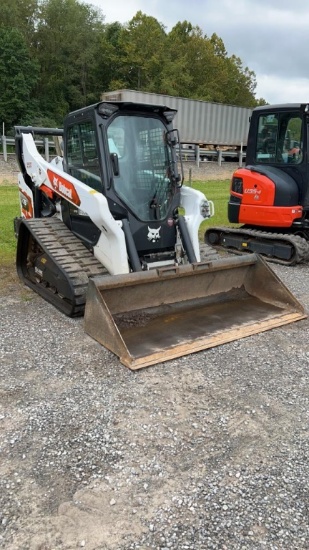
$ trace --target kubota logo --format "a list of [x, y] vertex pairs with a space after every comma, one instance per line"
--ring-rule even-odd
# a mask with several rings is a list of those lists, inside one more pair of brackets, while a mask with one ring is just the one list
[[76, 190], [73, 184], [62, 177], [56, 174], [51, 170], [47, 170], [49, 180], [55, 192], [62, 196], [66, 198], [78, 206], [80, 205], [80, 199]]

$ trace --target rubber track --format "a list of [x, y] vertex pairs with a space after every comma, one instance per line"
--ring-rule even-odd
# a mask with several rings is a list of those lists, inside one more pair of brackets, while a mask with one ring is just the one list
[[215, 248], [205, 243], [200, 243], [200, 252], [201, 262], [214, 261], [220, 259], [221, 256], [220, 256]]
[[[220, 227], [213, 227], [206, 231], [212, 231], [221, 232], [227, 234], [232, 233], [258, 239], [264, 239], [270, 241], [285, 242], [293, 246], [294, 253], [289, 261], [273, 257], [265, 256], [265, 260], [282, 265], [293, 265], [304, 262], [309, 261], [309, 244], [306, 239], [297, 235], [277, 233], [268, 232], [259, 230], [238, 228]], [[247, 253], [244, 249], [243, 251], [225, 247], [221, 245], [211, 245], [218, 249], [224, 250], [238, 254]]]
[[38, 219], [30, 219], [25, 222], [29, 229], [32, 235], [43, 250], [55, 264], [63, 270], [72, 289], [72, 295], [70, 299], [66, 298], [65, 301], [58, 292], [56, 297], [51, 295], [51, 299], [48, 298], [48, 290], [45, 285], [39, 282], [35, 284], [34, 290], [56, 306], [60, 310], [67, 314], [68, 306], [69, 302], [71, 309], [69, 315], [73, 317], [83, 315], [85, 306], [87, 285], [90, 277], [106, 275], [108, 272], [100, 262], [95, 258], [91, 252], [67, 227], [59, 218], [40, 218]]

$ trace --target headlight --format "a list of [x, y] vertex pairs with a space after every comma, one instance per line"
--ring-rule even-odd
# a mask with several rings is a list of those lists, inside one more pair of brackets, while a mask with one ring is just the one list
[[202, 201], [200, 205], [200, 212], [202, 217], [205, 218], [209, 218], [210, 216], [210, 210], [208, 201]]

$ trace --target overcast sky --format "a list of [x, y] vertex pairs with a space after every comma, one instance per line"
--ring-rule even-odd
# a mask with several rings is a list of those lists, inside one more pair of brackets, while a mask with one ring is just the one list
[[215, 32], [224, 42], [228, 55], [234, 54], [242, 59], [243, 66], [255, 71], [257, 83], [256, 98], [263, 98], [269, 103], [302, 102], [309, 101], [309, 61], [307, 57], [309, 46], [309, 0], [249, 0], [83, 0], [87, 3], [100, 8], [104, 14], [106, 23], [117, 21], [127, 23], [140, 9], [144, 14], [155, 17], [169, 32], [177, 22], [186, 20], [193, 25], [198, 25], [209, 38]]

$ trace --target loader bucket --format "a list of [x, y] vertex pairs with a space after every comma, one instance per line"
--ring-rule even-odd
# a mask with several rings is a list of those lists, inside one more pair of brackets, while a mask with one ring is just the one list
[[85, 312], [85, 331], [92, 337], [119, 357], [122, 363], [132, 369], [137, 369], [212, 347], [290, 323], [307, 317], [302, 306], [284, 285], [263, 259], [254, 254], [233, 258], [220, 259], [210, 263], [187, 265], [181, 267], [133, 273], [127, 275], [105, 276], [90, 279], [88, 289]]

